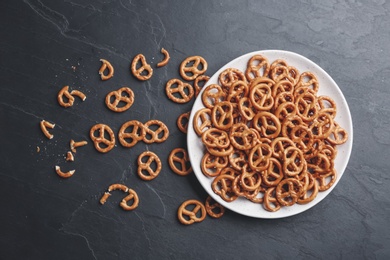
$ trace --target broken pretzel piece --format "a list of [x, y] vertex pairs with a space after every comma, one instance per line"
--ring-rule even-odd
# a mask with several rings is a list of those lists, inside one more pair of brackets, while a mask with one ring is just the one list
[[49, 132], [47, 128], [53, 129], [55, 126], [56, 125], [45, 120], [42, 120], [40, 123], [40, 127], [43, 133], [48, 139], [52, 139], [53, 137], [53, 135]]
[[76, 148], [79, 147], [87, 145], [89, 143], [86, 141], [82, 141], [76, 142], [72, 139], [70, 142], [70, 148], [73, 153], [76, 153]]
[[63, 178], [68, 178], [72, 176], [73, 176], [73, 175], [75, 171], [76, 170], [73, 170], [66, 172], [61, 171], [60, 167], [59, 166], [55, 166], [55, 168], [57, 175], [58, 175]]
[[168, 52], [168, 51], [163, 48], [161, 50], [162, 55], [163, 53], [164, 55], [164, 59], [156, 65], [158, 66], [156, 67], [161, 67], [167, 65], [169, 61], [170, 57], [169, 53]]
[[[139, 55], [135, 56], [132, 62], [131, 67], [131, 71], [134, 76], [138, 79], [144, 81], [149, 79], [152, 77], [153, 71], [152, 67], [148, 64], [144, 55], [142, 54], [137, 54]], [[140, 62], [140, 67], [139, 65]]]
[[66, 155], [66, 161], [70, 161], [73, 162], [74, 160], [74, 154], [73, 156], [72, 152], [68, 151]]
[[108, 191], [109, 192], [113, 191], [114, 190], [122, 190], [124, 192], [128, 192], [129, 188], [122, 184], [113, 184], [109, 186]]
[[[75, 99], [74, 96], [80, 97], [79, 98], [83, 101], [85, 101], [87, 96], [80, 91], [78, 90], [71, 90], [73, 91], [69, 92], [69, 86], [64, 86], [59, 92], [57, 98], [59, 104], [63, 107], [67, 108], [74, 105], [73, 104]], [[64, 98], [65, 96], [65, 100]]]
[[[103, 205], [112, 194], [110, 192], [114, 190], [121, 190], [126, 193], [130, 193], [124, 198], [123, 198], [119, 205], [125, 210], [132, 210], [138, 207], [139, 202], [139, 198], [137, 194], [134, 190], [130, 189], [126, 186], [122, 184], [113, 184], [109, 186], [108, 191], [104, 193], [99, 202]], [[129, 200], [134, 202], [130, 205], [128, 205]]]
[[[134, 190], [130, 189], [128, 191], [129, 195], [124, 198], [120, 203], [120, 206], [125, 210], [133, 210], [138, 207], [139, 202], [139, 198], [137, 194]], [[130, 201], [133, 200], [133, 203], [130, 205], [128, 205], [128, 201]]]
[[[99, 74], [102, 80], [107, 80], [113, 77], [114, 73], [114, 69], [110, 62], [104, 59], [100, 59], [100, 60], [102, 63], [102, 65], [100, 69], [99, 70]], [[107, 70], [108, 70], [108, 73], [106, 74], [103, 73]]]

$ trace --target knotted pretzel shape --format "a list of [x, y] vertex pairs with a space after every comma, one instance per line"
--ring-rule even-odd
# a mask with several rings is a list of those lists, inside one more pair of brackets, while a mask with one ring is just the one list
[[203, 155], [201, 163], [201, 169], [203, 173], [203, 174], [209, 177], [213, 177], [217, 176], [221, 173], [222, 169], [226, 167], [227, 166], [229, 162], [227, 156], [215, 156], [207, 152]]
[[182, 81], [178, 79], [175, 78], [170, 80], [166, 83], [166, 94], [170, 100], [171, 100], [177, 103], [186, 103], [190, 101], [194, 95], [194, 91], [193, 86], [189, 84]]
[[185, 149], [181, 148], [176, 148], [171, 151], [171, 152], [169, 156], [169, 164], [171, 169], [177, 174], [183, 176], [188, 175], [191, 171], [192, 173], [192, 167], [191, 167], [187, 151]]
[[[206, 210], [203, 204], [200, 202], [196, 200], [188, 200], [184, 202], [183, 202], [179, 208], [178, 211], [178, 217], [179, 221], [183, 224], [188, 225], [192, 224], [196, 222], [200, 222], [204, 220], [206, 216]], [[192, 210], [187, 209], [188, 206], [194, 206]]]
[[202, 140], [206, 147], [226, 148], [229, 147], [230, 143], [229, 135], [226, 132], [216, 128], [210, 128], [202, 134]]
[[286, 176], [293, 177], [298, 175], [305, 169], [307, 165], [303, 155], [302, 151], [294, 146], [292, 146], [285, 149], [283, 159], [283, 171]]
[[267, 58], [261, 55], [254, 55], [248, 60], [247, 67], [245, 74], [246, 77], [249, 82], [254, 79], [260, 77], [267, 76], [269, 73], [270, 65]]
[[202, 95], [202, 101], [205, 107], [212, 109], [215, 105], [225, 100], [226, 94], [219, 85], [215, 84], [210, 84], [212, 85], [207, 86], [203, 92]]
[[269, 157], [269, 163], [267, 168], [263, 173], [262, 178], [262, 182], [266, 185], [270, 187], [275, 187], [284, 177], [282, 166], [279, 160], [273, 157]]
[[267, 189], [264, 195], [263, 202], [263, 206], [267, 211], [274, 212], [278, 211], [281, 207], [281, 206], [276, 197], [276, 193], [275, 191], [276, 187], [271, 187]]
[[[151, 66], [146, 62], [146, 59], [144, 55], [143, 54], [139, 54], [134, 57], [134, 58], [131, 65], [131, 71], [134, 76], [138, 79], [142, 81], [143, 81], [147, 80], [151, 78], [153, 74], [153, 70]], [[141, 66], [137, 68], [137, 67], [140, 61], [141, 65]]]
[[276, 138], [279, 134], [281, 130], [281, 125], [279, 119], [273, 114], [269, 112], [260, 112], [256, 114], [256, 115], [253, 119], [253, 127], [257, 130], [258, 130], [262, 137], [271, 138]]
[[200, 75], [204, 74], [207, 71], [208, 65], [206, 61], [203, 57], [199, 56], [192, 56], [187, 58], [181, 63], [179, 71], [182, 78], [188, 81], [191, 81], [195, 79]]
[[233, 188], [233, 181], [234, 183], [235, 176], [231, 175], [221, 174], [214, 179], [212, 183], [212, 188], [214, 192], [215, 193], [220, 196], [224, 200], [228, 202], [230, 202], [235, 200], [239, 197], [234, 193]]
[[[99, 70], [99, 74], [101, 78], [101, 80], [107, 80], [113, 77], [114, 75], [114, 69], [110, 62], [104, 59], [100, 59], [100, 60], [102, 63], [102, 65], [100, 69]], [[105, 72], [107, 69], [107, 74], [105, 74]]]
[[[102, 124], [95, 124], [90, 130], [90, 137], [92, 140], [94, 144], [96, 150], [102, 153], [106, 153], [113, 149], [115, 144], [115, 136], [112, 130], [108, 125]], [[106, 133], [108, 136], [108, 138], [106, 138]]]
[[188, 123], [190, 115], [190, 112], [185, 112], [178, 117], [177, 121], [177, 125], [180, 131], [184, 133], [187, 133]]
[[210, 196], [208, 196], [205, 203], [205, 208], [208, 215], [214, 218], [219, 218], [223, 216], [225, 211], [225, 208], [217, 202], [213, 200]]
[[279, 203], [284, 206], [290, 206], [296, 203], [301, 195], [303, 189], [301, 184], [298, 179], [292, 178], [288, 178], [281, 181], [276, 188], [276, 197]]
[[202, 108], [195, 113], [193, 121], [194, 129], [197, 135], [200, 136], [201, 136], [203, 132], [210, 128], [212, 126], [211, 117], [211, 110], [208, 108]]
[[201, 90], [206, 84], [210, 78], [209, 76], [205, 75], [199, 75], [194, 81], [195, 98], [196, 97], [197, 97]]
[[273, 107], [274, 103], [274, 99], [272, 96], [271, 89], [268, 85], [264, 84], [258, 84], [251, 87], [251, 88], [249, 96], [251, 102], [253, 106], [257, 109], [261, 111], [268, 111]]
[[255, 146], [257, 144], [258, 140], [255, 129], [250, 128], [244, 123], [238, 123], [233, 125], [230, 131], [230, 135], [229, 136], [231, 144], [237, 149], [242, 150], [248, 150]]
[[[113, 91], [107, 94], [105, 101], [106, 104], [109, 109], [115, 112], [123, 112], [127, 110], [131, 107], [134, 102], [134, 93], [130, 88], [126, 87], [123, 87], [115, 91]], [[122, 106], [120, 105], [125, 104]]]
[[[147, 122], [143, 125], [143, 126], [145, 134], [143, 141], [148, 144], [154, 143], [154, 142], [158, 143], [162, 143], [163, 142], [167, 139], [169, 135], [169, 131], [167, 126], [161, 121], [157, 120], [151, 120]], [[155, 129], [153, 128], [158, 127]]]
[[215, 105], [213, 109], [212, 110], [212, 122], [216, 128], [223, 130], [227, 130], [230, 129], [233, 124], [233, 107], [231, 103], [227, 101], [223, 101]]
[[[138, 158], [138, 176], [142, 179], [148, 181], [155, 179], [159, 174], [160, 173], [162, 168], [162, 164], [160, 158], [154, 153], [150, 151], [146, 151], [142, 153], [141, 153]], [[156, 165], [154, 169], [153, 167], [154, 162]]]
[[235, 68], [228, 68], [222, 72], [221, 73], [219, 76], [219, 81], [223, 88], [226, 94], [227, 92], [228, 94], [230, 86], [235, 82], [238, 81], [242, 81], [247, 82], [244, 73], [239, 70]]
[[136, 120], [130, 120], [132, 121], [125, 122], [121, 127], [119, 131], [118, 137], [120, 142], [122, 146], [129, 148], [134, 146], [137, 142], [142, 140], [144, 139], [146, 134], [145, 131], [144, 125], [140, 122]]
[[251, 169], [258, 172], [263, 171], [267, 169], [269, 164], [269, 159], [270, 159], [272, 155], [272, 151], [270, 145], [265, 143], [260, 143], [251, 149], [248, 158], [248, 162]]

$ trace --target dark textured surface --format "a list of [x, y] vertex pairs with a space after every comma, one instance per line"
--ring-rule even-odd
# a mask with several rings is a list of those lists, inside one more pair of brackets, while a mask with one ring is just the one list
[[[388, 1], [267, 1], [202, 1], [48, 0], [2, 0], [0, 4], [0, 180], [1, 186], [0, 259], [157, 259], [249, 259], [255, 256], [262, 258], [329, 259], [388, 259], [390, 255], [390, 181], [389, 174], [390, 130], [390, 90], [388, 82], [390, 71], [390, 5]], [[176, 128], [176, 117], [191, 109], [191, 103], [180, 105], [167, 100], [164, 88], [166, 81], [178, 75], [178, 66], [186, 56], [202, 55], [209, 63], [208, 76], [232, 59], [245, 53], [263, 49], [282, 49], [299, 53], [316, 62], [329, 73], [341, 88], [350, 106], [354, 127], [354, 144], [351, 159], [344, 175], [338, 185], [326, 199], [308, 211], [286, 219], [270, 220], [253, 219], [229, 212], [220, 220], [208, 218], [203, 222], [190, 226], [182, 226], [176, 219], [176, 209], [186, 199], [205, 199], [207, 195], [194, 176], [179, 177], [170, 170], [167, 163], [168, 154], [174, 147], [186, 147], [185, 135]], [[119, 145], [108, 154], [99, 154], [92, 146], [88, 136], [90, 127], [97, 123], [107, 123], [116, 133], [123, 123], [132, 119], [140, 120], [161, 119], [172, 133], [166, 143], [147, 145], [142, 142], [130, 150]], [[172, 57], [168, 66], [156, 69], [151, 80], [144, 82], [137, 81], [129, 72], [130, 61], [137, 53], [143, 53], [153, 66], [162, 59], [161, 46], [170, 51]], [[120, 192], [115, 193], [104, 206], [98, 204], [99, 199], [110, 183], [122, 182], [137, 191], [140, 197], [140, 205], [134, 212], [125, 212], [117, 204], [122, 198]], [[163, 170], [159, 177], [148, 183], [136, 177], [136, 157], [146, 148], [157, 153], [163, 162]], [[126, 112], [117, 115], [106, 108], [103, 101], [107, 93], [122, 86], [129, 86], [135, 92], [135, 104]], [[85, 103], [78, 100], [72, 108], [64, 109], [57, 104], [56, 96], [64, 84], [82, 90], [87, 96]], [[105, 82], [100, 81], [97, 72], [100, 66], [99, 58], [110, 60], [116, 69], [114, 78]], [[89, 145], [78, 149], [75, 162], [67, 163], [64, 159], [70, 139], [89, 141]], [[48, 140], [40, 133], [39, 122], [43, 119], [55, 122], [54, 139]], [[77, 171], [72, 178], [64, 180], [55, 175], [54, 164]]]

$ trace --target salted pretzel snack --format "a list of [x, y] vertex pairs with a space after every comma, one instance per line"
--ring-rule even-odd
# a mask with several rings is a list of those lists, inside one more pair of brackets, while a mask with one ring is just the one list
[[41, 130], [45, 136], [49, 139], [52, 139], [54, 136], [47, 130], [49, 129], [47, 128], [52, 129], [56, 126], [55, 125], [54, 123], [51, 123], [45, 120], [43, 120], [40, 122], [40, 126]]
[[203, 74], [207, 71], [208, 65], [206, 61], [203, 57], [199, 56], [190, 56], [192, 57], [188, 57], [181, 63], [179, 71], [183, 79], [189, 81], [196, 79], [198, 76]]
[[[105, 204], [108, 198], [112, 195], [110, 192], [116, 190], [120, 190], [124, 192], [130, 194], [123, 198], [119, 205], [125, 210], [133, 210], [138, 207], [139, 201], [139, 199], [137, 193], [133, 190], [122, 184], [113, 184], [109, 186], [108, 191], [104, 193], [100, 200], [100, 202], [103, 206]], [[131, 205], [128, 204], [129, 201], [133, 201]]]
[[161, 52], [164, 56], [164, 58], [161, 62], [157, 63], [157, 67], [161, 67], [167, 65], [169, 61], [170, 57], [170, 56], [167, 50], [163, 48], [162, 47]]
[[219, 74], [218, 83], [206, 86], [202, 93], [202, 100], [204, 107], [195, 112], [193, 119], [194, 132], [200, 137], [205, 148], [200, 167], [204, 175], [213, 179], [211, 189], [224, 200], [230, 202], [242, 197], [256, 203], [261, 203], [266, 211], [274, 212], [283, 207], [309, 203], [314, 200], [319, 192], [329, 189], [336, 181], [337, 175], [334, 164], [337, 153], [337, 146], [348, 141], [348, 133], [335, 120], [337, 109], [336, 104], [329, 96], [317, 96], [320, 85], [316, 76], [310, 71], [300, 72], [284, 60], [276, 60], [271, 63], [263, 55], [255, 55], [248, 60], [245, 72], [232, 68], [225, 69]]
[[113, 149], [115, 144], [115, 136], [112, 130], [108, 125], [102, 124], [95, 124], [90, 130], [90, 137], [93, 142], [96, 149], [98, 151], [102, 153], [106, 153]]
[[209, 76], [205, 75], [199, 75], [199, 76], [195, 78], [194, 83], [195, 97], [197, 97], [203, 87], [207, 82], [210, 78]]
[[[196, 200], [188, 200], [184, 202], [183, 202], [179, 208], [177, 213], [179, 221], [183, 224], [188, 225], [198, 222], [200, 222], [204, 220], [207, 214], [205, 207], [200, 201]], [[191, 207], [192, 206], [194, 208], [190, 209], [189, 206]]]
[[168, 161], [171, 169], [177, 174], [183, 176], [188, 175], [191, 171], [192, 173], [192, 168], [189, 159], [188, 154], [186, 150], [182, 148], [176, 148], [171, 151], [171, 152], [168, 158]]
[[130, 120], [132, 121], [125, 122], [121, 127], [118, 134], [118, 139], [122, 146], [129, 148], [133, 146], [139, 141], [143, 140], [145, 136], [145, 131], [143, 123], [142, 123], [137, 120]]
[[188, 123], [190, 115], [190, 112], [185, 112], [178, 117], [177, 121], [177, 125], [180, 131], [184, 133], [187, 133]]
[[161, 121], [157, 120], [150, 120], [144, 124], [143, 127], [145, 134], [143, 140], [145, 143], [150, 144], [155, 142], [157, 143], [161, 143], [168, 139], [169, 133], [168, 127]]
[[[110, 62], [104, 59], [100, 59], [100, 60], [102, 63], [101, 68], [99, 70], [99, 74], [101, 78], [101, 80], [107, 80], [113, 77], [114, 73], [114, 69]], [[106, 75], [105, 72], [105, 71], [107, 71]]]
[[[153, 70], [151, 66], [147, 63], [145, 56], [143, 54], [139, 54], [134, 57], [134, 58], [131, 65], [131, 71], [134, 76], [138, 79], [143, 81], [147, 80], [151, 78], [153, 74]], [[139, 63], [141, 64], [139, 67]]]
[[219, 218], [223, 216], [225, 211], [225, 208], [221, 205], [213, 200], [209, 195], [205, 202], [205, 208], [208, 215], [214, 218]]
[[130, 88], [126, 87], [123, 87], [119, 89], [111, 92], [106, 95], [105, 103], [109, 109], [115, 112], [123, 112], [127, 110], [133, 105], [134, 101], [134, 93]]
[[73, 153], [76, 153], [77, 152], [76, 148], [84, 146], [88, 144], [88, 142], [86, 141], [80, 141], [76, 142], [72, 139], [71, 138], [70, 144], [70, 148]]
[[[142, 153], [141, 153], [138, 158], [138, 176], [142, 179], [147, 181], [152, 180], [158, 176], [161, 171], [162, 167], [162, 164], [160, 158], [154, 153], [150, 151], [146, 151]], [[155, 164], [155, 167], [152, 165]]]
[[58, 176], [60, 176], [62, 178], [68, 178], [72, 177], [75, 172], [75, 170], [71, 170], [67, 172], [63, 172], [60, 168], [59, 166], [55, 166], [55, 170]]
[[179, 79], [174, 78], [174, 79], [169, 80], [166, 84], [166, 94], [171, 101], [178, 103], [186, 103], [190, 101], [194, 95], [194, 90], [191, 84], [185, 83]]
[[58, 102], [61, 106], [66, 108], [71, 106], [73, 105], [75, 100], [74, 96], [80, 97], [79, 98], [83, 101], [85, 101], [86, 97], [82, 92], [77, 90], [71, 90], [73, 91], [69, 92], [69, 86], [64, 86], [59, 92], [57, 98]]

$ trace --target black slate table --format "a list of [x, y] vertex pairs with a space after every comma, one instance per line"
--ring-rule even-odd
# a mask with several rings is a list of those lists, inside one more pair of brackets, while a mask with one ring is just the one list
[[[390, 2], [383, 1], [205, 1], [55, 0], [0, 1], [0, 188], [0, 259], [251, 259], [390, 259], [390, 181], [389, 174], [390, 116], [390, 90], [388, 82], [390, 71]], [[201, 223], [185, 226], [178, 222], [176, 210], [185, 199], [203, 200], [208, 196], [193, 174], [183, 177], [174, 174], [167, 165], [168, 152], [177, 147], [186, 147], [186, 136], [176, 128], [176, 119], [180, 114], [191, 110], [192, 102], [180, 105], [172, 102], [165, 96], [165, 84], [170, 78], [179, 77], [178, 68], [182, 60], [191, 55], [200, 55], [209, 62], [208, 75], [212, 74], [229, 61], [250, 51], [278, 49], [296, 52], [311, 59], [328, 72], [338, 84], [347, 99], [353, 119], [354, 139], [352, 155], [343, 177], [328, 197], [306, 212], [287, 218], [271, 220], [249, 218], [229, 211], [220, 219], [207, 218]], [[96, 123], [106, 123], [117, 133], [121, 125], [128, 120], [146, 121], [152, 119], [164, 121], [170, 130], [170, 137], [165, 143], [148, 145], [141, 142], [129, 150], [118, 145], [108, 154], [100, 154], [95, 150], [89, 137], [89, 129]], [[163, 163], [162, 173], [155, 180], [148, 182], [140, 180], [136, 173], [137, 156], [147, 149], [158, 153]], [[123, 194], [115, 192], [103, 207], [98, 201], [111, 183], [123, 183], [137, 191], [140, 198], [140, 206], [129, 213], [118, 206]], [[105, 108], [104, 99], [106, 93], [126, 85], [134, 91], [135, 101], [130, 110], [117, 114]], [[140, 82], [132, 76], [129, 69], [132, 58], [139, 53], [143, 54], [155, 69], [151, 80]], [[86, 102], [76, 101], [74, 106], [66, 109], [59, 106], [56, 99], [58, 91], [66, 84], [87, 94]], [[101, 58], [109, 60], [115, 67], [115, 76], [107, 81], [101, 81], [98, 74]], [[73, 163], [64, 160], [71, 139], [89, 141], [88, 145], [77, 150]], [[48, 140], [39, 129], [39, 122], [44, 119], [56, 123], [53, 140]], [[60, 179], [54, 171], [55, 164], [67, 169], [76, 169], [74, 176], [68, 179]], [[161, 47], [170, 51], [171, 59], [168, 65], [158, 69], [154, 66], [162, 59]]]

